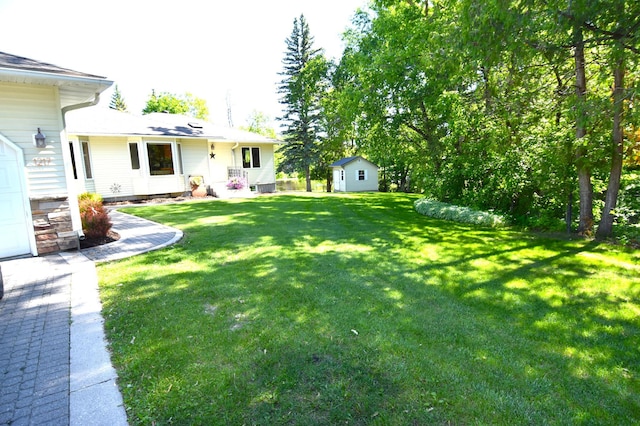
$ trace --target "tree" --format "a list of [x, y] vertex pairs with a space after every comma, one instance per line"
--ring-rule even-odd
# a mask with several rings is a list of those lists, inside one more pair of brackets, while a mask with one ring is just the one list
[[127, 107], [123, 97], [122, 96], [117, 85], [115, 85], [115, 89], [113, 94], [111, 100], [109, 107], [116, 110], [121, 111], [127, 111]]
[[270, 118], [263, 113], [256, 110], [254, 110], [250, 115], [247, 120], [248, 126], [241, 126], [240, 129], [255, 133], [260, 134], [269, 138], [276, 139], [277, 137], [275, 130], [269, 126]]
[[321, 100], [327, 88], [327, 76], [329, 68], [329, 63], [321, 53], [321, 49], [315, 49], [306, 19], [302, 15], [294, 20], [292, 33], [286, 40], [286, 52], [283, 60], [284, 70], [279, 74], [285, 77], [280, 83], [278, 93], [282, 95], [280, 101], [285, 107], [283, 116], [278, 118], [286, 124], [283, 133], [286, 144], [282, 147], [283, 160], [278, 167], [278, 171], [292, 172], [297, 171], [305, 173], [306, 182], [306, 190], [311, 193], [311, 168], [320, 159], [322, 133]]
[[209, 113], [206, 101], [187, 92], [184, 96], [177, 96], [170, 93], [164, 92], [157, 95], [153, 90], [142, 113], [145, 114], [156, 112], [164, 112], [172, 114], [187, 114], [199, 119], [208, 120]]

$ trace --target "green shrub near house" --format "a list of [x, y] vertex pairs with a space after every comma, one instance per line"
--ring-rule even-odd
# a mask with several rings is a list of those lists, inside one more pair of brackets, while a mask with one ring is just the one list
[[106, 237], [111, 229], [112, 224], [107, 211], [103, 205], [103, 199], [99, 194], [86, 192], [79, 195], [78, 200], [80, 214], [83, 232], [87, 238], [92, 238], [97, 239]]

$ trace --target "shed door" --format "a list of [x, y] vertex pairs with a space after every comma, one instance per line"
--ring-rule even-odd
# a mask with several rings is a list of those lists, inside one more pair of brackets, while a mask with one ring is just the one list
[[0, 254], [0, 258], [21, 255], [30, 253], [30, 246], [29, 223], [24, 203], [21, 175], [23, 171], [19, 165], [17, 152], [0, 139]]
[[334, 168], [333, 173], [333, 179], [334, 191], [341, 191], [342, 189], [340, 178], [340, 172], [339, 170]]

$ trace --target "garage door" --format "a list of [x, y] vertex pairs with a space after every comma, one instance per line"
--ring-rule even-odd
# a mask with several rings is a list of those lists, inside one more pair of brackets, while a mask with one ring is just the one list
[[19, 164], [17, 152], [0, 139], [0, 258], [26, 254], [31, 252], [29, 241], [29, 221], [24, 206], [21, 175], [24, 173]]

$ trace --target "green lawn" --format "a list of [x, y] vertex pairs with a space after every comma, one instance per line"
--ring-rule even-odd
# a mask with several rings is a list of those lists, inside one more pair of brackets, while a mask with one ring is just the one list
[[125, 211], [182, 229], [186, 237], [174, 247], [98, 267], [107, 332], [131, 424], [294, 424], [298, 425], [331, 424], [640, 424], [640, 253], [591, 242], [553, 240], [508, 230], [493, 230], [430, 219], [413, 211], [414, 194], [380, 194], [349, 195], [280, 195], [247, 199], [133, 208]]

